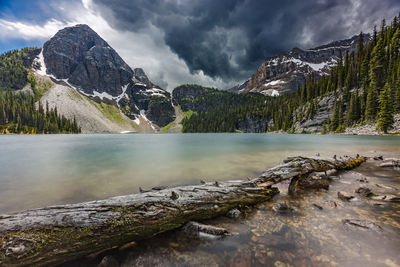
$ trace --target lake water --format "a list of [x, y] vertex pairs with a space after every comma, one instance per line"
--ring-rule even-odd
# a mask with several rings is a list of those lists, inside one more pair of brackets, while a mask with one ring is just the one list
[[138, 187], [147, 188], [159, 185], [198, 184], [200, 179], [211, 181], [215, 180], [242, 179], [256, 176], [266, 169], [281, 162], [285, 157], [297, 155], [314, 155], [319, 152], [322, 156], [343, 155], [370, 154], [374, 151], [400, 157], [400, 137], [380, 136], [294, 135], [280, 134], [136, 134], [132, 135], [20, 135], [0, 136], [0, 213], [4, 213], [56, 204], [73, 203], [139, 192]]

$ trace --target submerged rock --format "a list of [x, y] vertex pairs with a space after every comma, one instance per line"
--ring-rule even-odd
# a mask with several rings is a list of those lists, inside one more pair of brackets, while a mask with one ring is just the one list
[[272, 210], [278, 213], [287, 213], [293, 211], [293, 208], [289, 207], [286, 203], [279, 203], [275, 204], [272, 208]]
[[359, 187], [359, 188], [355, 190], [355, 193], [361, 194], [362, 196], [369, 197], [373, 196], [375, 194], [367, 187]]
[[378, 225], [374, 223], [365, 220], [351, 219], [345, 219], [341, 221], [345, 226], [351, 229], [360, 229], [378, 231], [382, 231], [382, 228]]
[[351, 195], [345, 192], [338, 192], [338, 198], [344, 201], [349, 201], [355, 198], [354, 197], [354, 196]]
[[118, 267], [120, 266], [117, 260], [113, 257], [109, 255], [108, 255], [104, 257], [98, 266], [99, 267]]

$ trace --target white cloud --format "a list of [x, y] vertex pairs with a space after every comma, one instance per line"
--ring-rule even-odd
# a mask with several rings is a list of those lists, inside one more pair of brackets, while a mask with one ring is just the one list
[[107, 21], [96, 11], [92, 4], [92, 0], [82, 0], [82, 5], [65, 6], [68, 2], [59, 3], [58, 10], [63, 4], [63, 22], [55, 19], [50, 19], [42, 25], [37, 25], [14, 21], [0, 20], [0, 38], [10, 38], [30, 40], [40, 40], [45, 41], [51, 37], [59, 30], [65, 27], [77, 24], [87, 24], [112, 46], [128, 64], [133, 68], [142, 67], [149, 77], [154, 83], [158, 84], [166, 89], [171, 90], [177, 86], [184, 83], [197, 83], [206, 86], [224, 88], [233, 86], [235, 82], [228, 84], [220, 79], [213, 79], [207, 76], [202, 72], [192, 74], [184, 61], [177, 56], [164, 42], [163, 33], [157, 28], [151, 25], [145, 29], [137, 32], [118, 31], [111, 27]]
[[0, 19], [0, 39], [10, 39], [15, 38], [27, 40], [37, 40], [46, 39], [50, 37], [55, 34], [58, 30], [62, 28], [70, 25], [69, 23], [65, 23], [55, 19], [48, 20], [44, 25], [34, 25], [22, 22], [14, 21], [16, 22]]

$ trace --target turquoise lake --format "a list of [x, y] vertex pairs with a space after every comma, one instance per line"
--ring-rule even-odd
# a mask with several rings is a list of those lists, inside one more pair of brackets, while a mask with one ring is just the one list
[[201, 179], [208, 181], [238, 179], [256, 176], [266, 169], [279, 163], [288, 156], [301, 155], [314, 155], [319, 152], [322, 156], [368, 154], [378, 153], [400, 157], [400, 137], [390, 136], [354, 136], [320, 135], [260, 134], [159, 134], [99, 135], [18, 135], [0, 136], [0, 214], [50, 205], [70, 203], [99, 199], [138, 192], [140, 186], [145, 189], [160, 185], [175, 185], [199, 183]]

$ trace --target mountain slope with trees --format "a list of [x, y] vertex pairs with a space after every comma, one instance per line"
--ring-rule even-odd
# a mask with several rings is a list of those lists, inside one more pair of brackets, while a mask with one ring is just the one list
[[[366, 124], [376, 124], [379, 131], [386, 133], [391, 129], [394, 119], [394, 114], [400, 113], [400, 24], [399, 17], [395, 17], [389, 27], [383, 19], [379, 33], [375, 28], [370, 42], [365, 44], [363, 34], [359, 35], [356, 50], [344, 55], [340, 54], [337, 65], [331, 71], [329, 75], [318, 77], [311, 75], [297, 92], [275, 97], [271, 97], [256, 95], [235, 95], [227, 92], [223, 93], [214, 93], [219, 99], [215, 101], [213, 94], [197, 95], [186, 98], [174, 99], [184, 109], [190, 109], [196, 113], [182, 121], [184, 132], [227, 132], [242, 131], [239, 126], [246, 121], [251, 121], [258, 124], [258, 129], [266, 129], [262, 131], [311, 132], [343, 132], [348, 127]], [[175, 91], [186, 87], [178, 87], [173, 91], [173, 96], [177, 95]], [[206, 92], [210, 92], [210, 89], [202, 89]], [[207, 105], [207, 109], [201, 108]], [[251, 127], [245, 130], [252, 130]]]
[[[33, 48], [23, 48], [25, 49], [11, 51], [0, 55], [0, 134], [11, 133], [28, 133], [32, 134], [37, 133], [45, 134], [50, 133], [80, 133], [81, 131], [75, 120], [68, 119], [58, 114], [57, 109], [50, 109], [47, 104], [45, 108], [40, 103], [36, 106], [36, 102], [42, 93], [49, 88], [49, 84], [37, 80], [28, 67], [32, 64], [33, 60], [37, 53], [37, 49]], [[32, 94], [19, 92], [14, 91], [22, 88], [28, 84]]]

